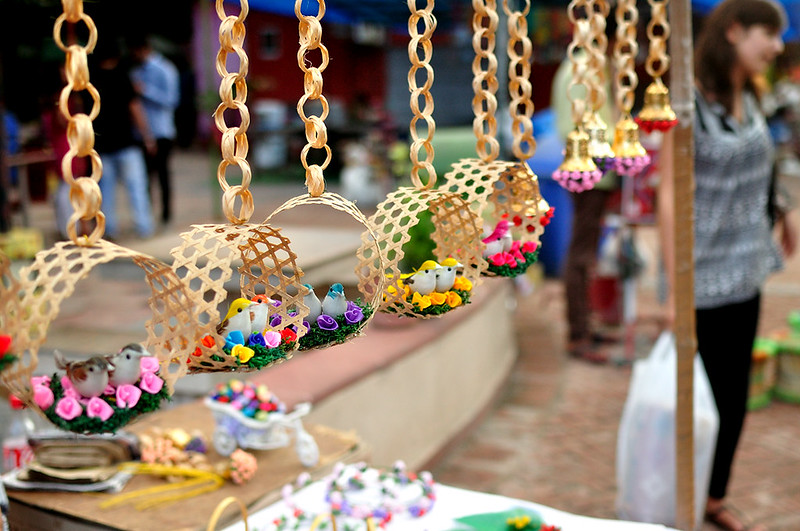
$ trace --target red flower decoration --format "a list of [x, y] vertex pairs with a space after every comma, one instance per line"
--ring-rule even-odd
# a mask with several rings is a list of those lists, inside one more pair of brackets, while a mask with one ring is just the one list
[[11, 341], [11, 337], [8, 335], [0, 335], [0, 358], [7, 353], [10, 347]]
[[522, 223], [522, 219], [519, 215], [515, 215], [513, 218], [513, 222], [514, 226], [520, 226]]
[[280, 334], [283, 342], [289, 343], [293, 342], [297, 340], [297, 334], [292, 330], [288, 328], [284, 328], [286, 329], [281, 330]]
[[214, 337], [211, 335], [207, 335], [201, 340], [202, 344], [208, 348], [210, 348], [215, 347], [216, 343]]
[[27, 406], [20, 398], [13, 394], [9, 394], [9, 403], [12, 409], [18, 410], [23, 409]]

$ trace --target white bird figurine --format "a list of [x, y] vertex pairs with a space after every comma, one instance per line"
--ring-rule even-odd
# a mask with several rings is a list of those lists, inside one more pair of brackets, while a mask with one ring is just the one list
[[498, 253], [503, 252], [504, 244], [503, 240], [506, 234], [509, 234], [510, 223], [506, 219], [501, 219], [497, 224], [491, 234], [484, 238], [482, 240], [486, 247], [483, 253], [484, 258], [491, 256]]
[[436, 261], [432, 260], [427, 260], [413, 273], [403, 279], [404, 283], [409, 286], [411, 290], [422, 295], [427, 295], [435, 290], [437, 282], [437, 272], [440, 267]]
[[507, 230], [501, 237], [502, 247], [502, 252], [510, 252], [511, 248], [513, 244], [513, 237], [511, 231]]
[[105, 390], [109, 382], [109, 371], [113, 370], [113, 366], [104, 358], [100, 356], [94, 356], [86, 360], [68, 362], [57, 349], [54, 353], [55, 364], [58, 368], [65, 371], [67, 376], [75, 389], [81, 396], [88, 398], [100, 396]]
[[437, 272], [436, 286], [435, 291], [442, 293], [444, 293], [452, 289], [458, 272], [463, 268], [463, 265], [455, 259], [450, 257], [441, 262], [440, 267]]
[[141, 375], [141, 365], [140, 361], [142, 357], [146, 357], [151, 355], [145, 348], [134, 342], [123, 347], [117, 354], [106, 356], [106, 360], [113, 366], [109, 373], [109, 383], [115, 386], [127, 384], [133, 384], [137, 382]]
[[313, 287], [309, 284], [302, 284], [310, 291], [303, 297], [303, 304], [308, 307], [309, 311], [308, 316], [304, 319], [309, 323], [314, 323], [322, 312], [322, 304], [314, 291]]
[[253, 303], [247, 307], [250, 315], [250, 334], [256, 333], [263, 334], [267, 328], [269, 316], [270, 302], [260, 301], [250, 301]]
[[217, 327], [217, 331], [223, 338], [233, 331], [240, 331], [245, 339], [249, 337], [251, 333], [251, 318], [248, 309], [254, 303], [244, 298], [237, 298], [231, 304], [225, 317]]
[[344, 294], [344, 290], [341, 283], [335, 283], [330, 288], [327, 294], [324, 298], [321, 304], [322, 313], [334, 317], [338, 317], [344, 314], [347, 309], [347, 301]]

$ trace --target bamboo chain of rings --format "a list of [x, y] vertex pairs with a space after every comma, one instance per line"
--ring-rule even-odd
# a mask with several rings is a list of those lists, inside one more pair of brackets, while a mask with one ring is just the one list
[[606, 20], [610, 11], [610, 5], [607, 0], [594, 0], [590, 15], [590, 25], [592, 34], [588, 51], [590, 55], [589, 64], [589, 71], [590, 89], [588, 98], [590, 109], [595, 112], [599, 111], [605, 103], [607, 97], [604, 89], [606, 78], [606, 56], [608, 41], [605, 33], [606, 27]]
[[[240, 11], [238, 16], [226, 15], [222, 0], [216, 0], [216, 11], [221, 22], [219, 29], [220, 48], [216, 60], [216, 68], [221, 78], [219, 90], [221, 101], [214, 114], [215, 124], [222, 134], [221, 145], [222, 160], [217, 168], [217, 179], [223, 191], [222, 206], [223, 212], [228, 220], [235, 225], [246, 223], [250, 218], [254, 209], [252, 194], [249, 189], [252, 175], [250, 166], [247, 161], [248, 147], [247, 133], [250, 123], [250, 115], [246, 104], [247, 92], [246, 77], [248, 72], [249, 60], [243, 46], [246, 31], [244, 23], [248, 13], [248, 0], [240, 0]], [[234, 165], [239, 167], [241, 174], [241, 184], [231, 186], [226, 179], [226, 168]], [[241, 123], [237, 126], [229, 127], [225, 121], [225, 110], [238, 110]], [[230, 53], [237, 55], [239, 71], [227, 72], [227, 60]], [[242, 202], [237, 216], [234, 210], [237, 196]]]
[[634, 59], [638, 53], [638, 45], [636, 39], [636, 26], [638, 22], [638, 11], [636, 7], [636, 0], [619, 0], [615, 13], [617, 25], [616, 40], [614, 52], [616, 73], [616, 103], [623, 116], [629, 115], [634, 103], [634, 95], [638, 82], [638, 77], [635, 71]]
[[530, 81], [531, 73], [532, 42], [528, 34], [527, 16], [530, 10], [530, 0], [524, 0], [525, 7], [521, 10], [511, 10], [508, 4], [508, 0], [503, 0], [503, 8], [507, 16], [509, 36], [507, 47], [507, 54], [509, 58], [509, 94], [511, 99], [509, 111], [512, 119], [513, 141], [512, 151], [519, 160], [527, 160], [535, 154], [536, 148], [536, 142], [533, 133], [532, 117], [535, 109], [532, 99], [532, 85]]
[[647, 34], [649, 42], [648, 55], [646, 61], [646, 71], [653, 79], [661, 78], [669, 67], [669, 57], [667, 53], [667, 41], [670, 35], [670, 27], [667, 18], [667, 6], [670, 0], [648, 0], [651, 10], [651, 18], [647, 27]]
[[[300, 45], [297, 56], [298, 65], [304, 74], [304, 93], [299, 100], [297, 106], [298, 113], [305, 125], [305, 134], [307, 142], [301, 153], [301, 161], [305, 171], [307, 187], [311, 196], [318, 197], [324, 193], [325, 187], [323, 171], [329, 164], [332, 158], [331, 148], [327, 144], [327, 131], [324, 121], [329, 113], [329, 103], [322, 93], [323, 85], [322, 72], [328, 67], [329, 55], [327, 48], [321, 43], [322, 29], [320, 21], [325, 13], [325, 0], [318, 0], [318, 15], [303, 15], [301, 11], [301, 0], [295, 0], [295, 13], [299, 21], [299, 31]], [[325, 150], [326, 158], [321, 165], [308, 163], [308, 153], [312, 148]], [[319, 101], [321, 108], [320, 115], [306, 115], [305, 105], [310, 101]], [[308, 58], [308, 53], [314, 50], [319, 50], [321, 57], [319, 66], [313, 66]]]
[[[409, 130], [412, 141], [410, 149], [410, 157], [412, 164], [410, 179], [416, 188], [429, 190], [435, 187], [437, 175], [433, 166], [434, 151], [431, 143], [435, 130], [435, 122], [432, 116], [434, 103], [430, 90], [433, 84], [434, 72], [430, 64], [433, 51], [431, 39], [437, 23], [432, 13], [434, 0], [427, 0], [425, 9], [416, 9], [416, 0], [406, 0], [411, 13], [408, 24], [410, 38], [408, 53], [411, 64], [408, 76], [409, 89], [411, 93], [410, 105], [413, 116], [411, 120]], [[421, 138], [417, 126], [420, 120], [425, 120], [427, 133], [425, 138]], [[427, 183], [423, 184], [419, 174], [423, 168], [428, 176]], [[424, 79], [421, 87], [417, 82], [417, 74], [421, 69]], [[419, 23], [423, 24], [423, 33], [419, 33]], [[420, 160], [420, 151], [424, 151], [424, 159]], [[425, 105], [420, 109], [420, 98]]]
[[[102, 162], [94, 147], [95, 136], [92, 123], [100, 111], [100, 95], [90, 81], [87, 55], [93, 51], [97, 42], [97, 29], [92, 19], [84, 13], [82, 0], [62, 0], [63, 12], [56, 20], [53, 31], [54, 41], [61, 50], [65, 52], [65, 69], [66, 85], [61, 91], [58, 104], [60, 112], [68, 120], [67, 135], [69, 149], [62, 159], [62, 174], [70, 189], [69, 198], [74, 211], [67, 223], [67, 233], [74, 244], [85, 246], [94, 245], [103, 235], [105, 227], [105, 217], [101, 210], [102, 196], [98, 183], [102, 175]], [[65, 21], [73, 25], [83, 20], [89, 31], [88, 41], [84, 47], [78, 44], [65, 45], [61, 37], [61, 30]], [[72, 114], [69, 108], [69, 101], [72, 93], [85, 90], [88, 92], [93, 102], [90, 114], [80, 113]], [[91, 176], [73, 177], [72, 162], [75, 157], [89, 157], [91, 161]], [[91, 234], [79, 240], [76, 229], [77, 221], [95, 219], [96, 225]]]
[[584, 94], [588, 95], [591, 88], [588, 73], [588, 60], [585, 56], [581, 58], [581, 51], [588, 52], [591, 36], [589, 19], [592, 9], [593, 0], [571, 0], [568, 9], [568, 17], [573, 26], [573, 39], [568, 47], [567, 52], [572, 68], [572, 78], [568, 86], [567, 95], [572, 105], [572, 122], [577, 125], [582, 124], [586, 109], [586, 100], [580, 98], [576, 93], [576, 87], [580, 85], [584, 87]]
[[495, 161], [499, 154], [499, 143], [497, 139], [497, 123], [496, 118], [497, 102], [496, 95], [498, 88], [497, 70], [498, 66], [495, 52], [497, 27], [499, 20], [496, 0], [472, 0], [474, 12], [472, 21], [473, 33], [472, 43], [475, 54], [472, 64], [473, 79], [472, 83], [474, 95], [472, 102], [474, 116], [473, 123], [473, 128], [477, 141], [476, 145], [478, 154], [482, 161], [487, 162]]

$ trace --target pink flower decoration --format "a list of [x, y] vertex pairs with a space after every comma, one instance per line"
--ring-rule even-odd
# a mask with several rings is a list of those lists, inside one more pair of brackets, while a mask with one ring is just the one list
[[496, 254], [491, 256], [489, 259], [492, 265], [497, 266], [501, 266], [505, 264], [506, 260], [504, 254], [506, 253], [498, 253]]
[[64, 393], [64, 397], [73, 398], [77, 400], [81, 397], [80, 393], [75, 389], [71, 381], [68, 376], [65, 375], [61, 377], [61, 382]]
[[151, 394], [156, 394], [162, 389], [164, 382], [162, 379], [155, 374], [151, 372], [142, 373], [141, 378], [139, 383], [139, 387], [143, 390]]
[[514, 240], [512, 243], [510, 250], [512, 253], [519, 250], [521, 246], [521, 241], [519, 240]]
[[76, 398], [68, 396], [66, 396], [59, 400], [56, 406], [56, 414], [65, 420], [69, 421], [81, 415], [83, 411], [82, 407]]
[[51, 382], [51, 378], [45, 375], [43, 376], [37, 376], [31, 377], [31, 382], [33, 386], [49, 386]]
[[528, 241], [529, 242], [525, 242], [522, 246], [521, 249], [523, 253], [532, 253], [536, 251], [537, 247], [537, 246], [536, 242]]
[[48, 387], [40, 385], [35, 385], [33, 390], [34, 392], [33, 396], [34, 400], [37, 405], [41, 410], [45, 410], [49, 408], [54, 402], [54, 395], [51, 389]]
[[155, 373], [159, 371], [160, 366], [157, 358], [152, 356], [147, 356], [140, 359], [141, 372], [146, 372]]
[[271, 331], [264, 332], [264, 337], [267, 348], [274, 348], [279, 346], [281, 342], [281, 336], [279, 332], [269, 330]]
[[107, 395], [110, 396], [114, 395], [116, 391], [114, 386], [110, 384], [109, 383], [103, 392], [103, 395]]
[[124, 408], [132, 408], [137, 404], [141, 396], [141, 390], [133, 385], [125, 384], [118, 387], [116, 391], [116, 397], [118, 406]]
[[87, 404], [87, 416], [94, 418], [99, 418], [105, 422], [113, 415], [113, 409], [109, 404], [99, 397], [92, 397]]

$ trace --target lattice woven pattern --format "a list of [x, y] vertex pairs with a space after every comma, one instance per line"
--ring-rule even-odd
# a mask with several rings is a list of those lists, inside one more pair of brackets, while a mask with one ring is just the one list
[[477, 286], [482, 271], [486, 268], [486, 262], [482, 257], [483, 246], [481, 239], [479, 220], [466, 202], [456, 194], [439, 190], [421, 190], [402, 186], [388, 195], [369, 219], [378, 238], [376, 247], [381, 250], [379, 255], [371, 236], [366, 234], [362, 238], [362, 244], [358, 253], [362, 266], [370, 269], [370, 273], [362, 276], [360, 288], [363, 293], [369, 288], [364, 285], [364, 278], [371, 278], [382, 260], [383, 264], [382, 276], [386, 278], [380, 310], [387, 313], [395, 313], [412, 317], [428, 318], [433, 316], [419, 314], [405, 299], [399, 281], [402, 272], [399, 265], [404, 255], [403, 246], [411, 240], [410, 229], [419, 223], [419, 214], [430, 211], [435, 229], [431, 236], [435, 244], [434, 257], [438, 262], [453, 256], [464, 266], [464, 276]]
[[162, 377], [172, 392], [174, 382], [186, 372], [182, 364], [172, 362], [183, 358], [196, 339], [196, 331], [190, 326], [191, 304], [190, 294], [169, 266], [152, 257], [133, 251], [104, 240], [99, 240], [93, 247], [75, 245], [71, 242], [58, 242], [51, 248], [38, 252], [33, 263], [20, 272], [19, 291], [6, 292], [3, 297], [4, 308], [19, 308], [19, 315], [11, 329], [13, 345], [20, 358], [18, 362], [0, 376], [0, 381], [31, 408], [37, 409], [32, 394], [30, 379], [38, 365], [38, 350], [45, 341], [48, 327], [57, 316], [62, 302], [74, 292], [77, 283], [88, 275], [95, 266], [117, 259], [128, 259], [144, 270], [151, 294], [147, 302], [152, 311], [152, 318], [146, 322], [147, 335], [146, 348], [159, 359]]
[[[365, 228], [362, 239], [366, 243], [371, 243], [373, 250], [372, 256], [376, 257], [375, 261], [371, 260], [366, 263], [358, 263], [354, 269], [359, 281], [358, 287], [364, 301], [374, 310], [361, 322], [357, 332], [347, 335], [347, 339], [361, 335], [364, 329], [379, 308], [384, 282], [382, 273], [383, 269], [383, 258], [379, 251], [377, 234], [367, 219], [354, 203], [336, 193], [326, 192], [319, 196], [308, 195], [293, 197], [280, 206], [266, 219], [265, 223], [272, 222], [279, 213], [304, 205], [322, 205], [330, 207], [349, 215]], [[309, 291], [303, 285], [301, 297]], [[324, 348], [324, 344], [314, 348]]]
[[[281, 329], [294, 324], [301, 336], [304, 329], [302, 322], [309, 310], [302, 303], [301, 271], [296, 263], [296, 255], [291, 251], [289, 240], [281, 235], [279, 231], [267, 225], [248, 224], [240, 225], [192, 225], [191, 230], [180, 234], [184, 243], [170, 251], [174, 259], [172, 266], [177, 275], [195, 295], [191, 321], [196, 325], [199, 338], [213, 337], [215, 346], [209, 347], [198, 342], [191, 348], [200, 347], [200, 354], [188, 357], [189, 373], [252, 370], [249, 366], [237, 364], [235, 359], [224, 354], [222, 350], [225, 340], [215, 330], [221, 318], [220, 306], [226, 298], [225, 282], [233, 277], [233, 268], [237, 268], [242, 296], [248, 298], [261, 294], [281, 301], [281, 305], [269, 311], [281, 316]], [[288, 313], [290, 307], [298, 310], [294, 316]], [[266, 366], [284, 361], [280, 359]]]

